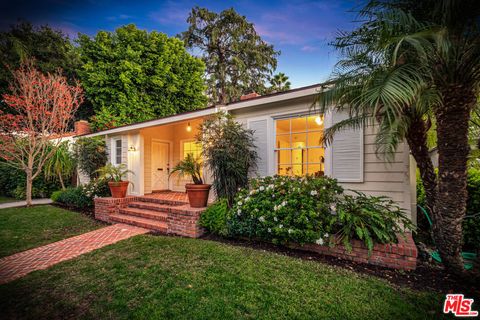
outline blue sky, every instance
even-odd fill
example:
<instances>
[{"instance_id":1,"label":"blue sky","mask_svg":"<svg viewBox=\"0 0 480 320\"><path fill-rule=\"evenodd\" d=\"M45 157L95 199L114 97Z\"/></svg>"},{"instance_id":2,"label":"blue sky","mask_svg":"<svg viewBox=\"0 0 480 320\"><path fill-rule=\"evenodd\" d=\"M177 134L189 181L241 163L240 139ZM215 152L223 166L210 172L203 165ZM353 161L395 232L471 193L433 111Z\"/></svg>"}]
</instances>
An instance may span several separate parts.
<instances>
[{"instance_id":1,"label":"blue sky","mask_svg":"<svg viewBox=\"0 0 480 320\"><path fill-rule=\"evenodd\" d=\"M293 88L313 84L327 80L338 57L336 53L328 44L333 38L338 30L348 30L354 27L355 14L349 11L359 5L359 1L354 0L346 1L325 0L317 1L298 1L294 0L276 1L245 0L239 1L188 1L184 0L174 1L150 1L142 0L132 1L96 0L72 1L64 0L32 1L19 0L0 3L0 28L4 30L19 18L25 19L37 25L46 24L62 30L73 38L78 32L93 35L100 30L112 30L121 25L132 23L143 29L160 31L173 36L187 29L186 19L192 7L196 5L218 12L224 9L232 7L254 24L257 31L265 40L281 51L276 72L285 72L290 78Z\"/></svg>"}]
</instances>

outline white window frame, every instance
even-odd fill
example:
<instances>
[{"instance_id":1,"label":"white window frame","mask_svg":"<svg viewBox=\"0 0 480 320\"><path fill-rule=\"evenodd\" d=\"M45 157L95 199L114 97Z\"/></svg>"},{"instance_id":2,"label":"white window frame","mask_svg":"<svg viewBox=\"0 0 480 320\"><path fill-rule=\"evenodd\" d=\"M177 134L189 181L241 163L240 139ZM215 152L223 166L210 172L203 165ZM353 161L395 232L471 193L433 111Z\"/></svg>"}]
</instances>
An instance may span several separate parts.
<instances>
[{"instance_id":1,"label":"white window frame","mask_svg":"<svg viewBox=\"0 0 480 320\"><path fill-rule=\"evenodd\" d=\"M122 157L123 145L122 137L114 137L116 138L112 138L111 143L112 143L111 148L111 152L112 156L111 159L111 163L116 166L117 166L123 163L122 161ZM121 146L120 147L120 154L118 154L117 145L117 141L120 141ZM120 163L117 162L117 157L120 156Z\"/></svg>"},{"instance_id":2,"label":"white window frame","mask_svg":"<svg viewBox=\"0 0 480 320\"><path fill-rule=\"evenodd\" d=\"M317 114L307 111L305 112L299 112L280 115L272 117L273 119L273 143L274 165L275 166L274 170L275 174L279 174L278 171L278 151L283 150L296 150L299 148L277 148L276 145L277 132L276 131L276 121L280 120L284 120L305 117L305 121L307 117L316 115ZM308 161L308 149L324 149L324 156L323 169L324 175L327 175L327 163L330 159L329 154L327 154L327 146L320 146L308 147L308 132L309 134L308 126L306 126L304 131L299 132L295 132L295 134L300 134L304 133L306 136L306 147L300 150L306 149L307 153L306 162L301 162L302 168L305 164L307 167L307 175L308 173L308 164L320 164L321 167L323 163L316 163L318 162L310 163ZM320 132L324 133L326 125L326 115L323 115L324 121L323 126L323 130L314 130L310 132ZM291 137L292 136L291 125L290 126L290 131L288 135ZM294 163L289 163L292 165Z\"/></svg>"}]
</instances>

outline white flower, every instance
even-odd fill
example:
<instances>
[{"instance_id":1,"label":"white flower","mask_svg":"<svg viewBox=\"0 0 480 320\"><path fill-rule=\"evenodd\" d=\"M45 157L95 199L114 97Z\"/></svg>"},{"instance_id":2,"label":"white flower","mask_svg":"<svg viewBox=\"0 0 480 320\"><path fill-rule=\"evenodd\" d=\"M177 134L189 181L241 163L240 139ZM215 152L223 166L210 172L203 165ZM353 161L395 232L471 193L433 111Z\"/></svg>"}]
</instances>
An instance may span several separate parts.
<instances>
[{"instance_id":1,"label":"white flower","mask_svg":"<svg viewBox=\"0 0 480 320\"><path fill-rule=\"evenodd\" d=\"M324 243L324 241L321 237L320 239L316 240L316 244L321 245L325 244Z\"/></svg>"},{"instance_id":2,"label":"white flower","mask_svg":"<svg viewBox=\"0 0 480 320\"><path fill-rule=\"evenodd\" d=\"M310 192L311 196L314 196L318 194L319 193L315 190L313 190Z\"/></svg>"},{"instance_id":3,"label":"white flower","mask_svg":"<svg viewBox=\"0 0 480 320\"><path fill-rule=\"evenodd\" d=\"M286 206L287 202L285 201L283 201L281 205L284 206Z\"/></svg>"},{"instance_id":4,"label":"white flower","mask_svg":"<svg viewBox=\"0 0 480 320\"><path fill-rule=\"evenodd\" d=\"M238 209L237 214L240 215L242 211L240 210L242 209Z\"/></svg>"},{"instance_id":5,"label":"white flower","mask_svg":"<svg viewBox=\"0 0 480 320\"><path fill-rule=\"evenodd\" d=\"M336 206L335 205L331 205L330 207L331 211L336 211Z\"/></svg>"},{"instance_id":6,"label":"white flower","mask_svg":"<svg viewBox=\"0 0 480 320\"><path fill-rule=\"evenodd\" d=\"M254 195L256 192L256 190L251 190L249 194L252 195Z\"/></svg>"},{"instance_id":7,"label":"white flower","mask_svg":"<svg viewBox=\"0 0 480 320\"><path fill-rule=\"evenodd\" d=\"M258 208L255 208L254 210L255 212L259 212Z\"/></svg>"},{"instance_id":8,"label":"white flower","mask_svg":"<svg viewBox=\"0 0 480 320\"><path fill-rule=\"evenodd\" d=\"M264 186L260 186L259 189L260 191L264 191L265 189L265 187Z\"/></svg>"},{"instance_id":9,"label":"white flower","mask_svg":"<svg viewBox=\"0 0 480 320\"><path fill-rule=\"evenodd\" d=\"M249 201L250 199L251 198L247 196L245 199L245 202Z\"/></svg>"},{"instance_id":10,"label":"white flower","mask_svg":"<svg viewBox=\"0 0 480 320\"><path fill-rule=\"evenodd\" d=\"M290 234L294 231L292 229L288 229L288 233Z\"/></svg>"},{"instance_id":11,"label":"white flower","mask_svg":"<svg viewBox=\"0 0 480 320\"><path fill-rule=\"evenodd\" d=\"M274 207L274 211L277 211L279 208L276 204Z\"/></svg>"},{"instance_id":12,"label":"white flower","mask_svg":"<svg viewBox=\"0 0 480 320\"><path fill-rule=\"evenodd\" d=\"M272 198L275 198L275 194L272 194Z\"/></svg>"},{"instance_id":13,"label":"white flower","mask_svg":"<svg viewBox=\"0 0 480 320\"><path fill-rule=\"evenodd\" d=\"M260 218L259 216L259 221L262 222L266 221L265 220L265 219L262 215Z\"/></svg>"},{"instance_id":14,"label":"white flower","mask_svg":"<svg viewBox=\"0 0 480 320\"><path fill-rule=\"evenodd\" d=\"M282 229L283 227L282 223L281 225L280 223L279 228Z\"/></svg>"},{"instance_id":15,"label":"white flower","mask_svg":"<svg viewBox=\"0 0 480 320\"><path fill-rule=\"evenodd\" d=\"M237 205L238 204L240 207L242 205L242 201L238 201Z\"/></svg>"},{"instance_id":16,"label":"white flower","mask_svg":"<svg viewBox=\"0 0 480 320\"><path fill-rule=\"evenodd\" d=\"M271 232L271 228L269 228L267 229L270 234Z\"/></svg>"},{"instance_id":17,"label":"white flower","mask_svg":"<svg viewBox=\"0 0 480 320\"><path fill-rule=\"evenodd\" d=\"M273 189L274 187L273 183L272 185L271 183L268 187L268 188Z\"/></svg>"},{"instance_id":18,"label":"white flower","mask_svg":"<svg viewBox=\"0 0 480 320\"><path fill-rule=\"evenodd\" d=\"M276 217L274 217L274 221L277 222L278 220L278 218Z\"/></svg>"},{"instance_id":19,"label":"white flower","mask_svg":"<svg viewBox=\"0 0 480 320\"><path fill-rule=\"evenodd\" d=\"M328 232L327 234L326 232L324 235L324 238L328 238L329 236Z\"/></svg>"}]
</instances>

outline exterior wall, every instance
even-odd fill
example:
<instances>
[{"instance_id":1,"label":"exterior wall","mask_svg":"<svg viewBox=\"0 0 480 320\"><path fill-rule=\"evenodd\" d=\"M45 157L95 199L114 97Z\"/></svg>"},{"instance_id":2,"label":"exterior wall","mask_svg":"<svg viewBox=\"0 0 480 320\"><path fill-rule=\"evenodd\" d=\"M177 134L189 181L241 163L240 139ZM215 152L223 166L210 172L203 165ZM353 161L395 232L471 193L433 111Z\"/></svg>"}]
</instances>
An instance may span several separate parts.
<instances>
[{"instance_id":1,"label":"exterior wall","mask_svg":"<svg viewBox=\"0 0 480 320\"><path fill-rule=\"evenodd\" d=\"M400 145L395 154L393 161L389 162L381 157L377 157L375 153L375 127L368 127L363 131L364 137L363 178L363 182L341 182L340 185L346 189L350 189L360 191L370 195L376 196L383 195L391 198L404 208L413 221L416 222L415 205L415 188L412 188L411 174L412 166L408 147L404 142ZM273 117L277 116L301 114L309 111L313 101L313 96L278 103L274 103L256 107L245 108L229 111L240 122L247 126L249 120L254 119L268 118L268 131L271 135L269 142L268 169L269 175L276 174L276 170L274 150L275 137L273 136L274 130L274 122ZM326 155L326 174L329 175L328 162L330 152L328 146L325 151Z\"/></svg>"}]
</instances>

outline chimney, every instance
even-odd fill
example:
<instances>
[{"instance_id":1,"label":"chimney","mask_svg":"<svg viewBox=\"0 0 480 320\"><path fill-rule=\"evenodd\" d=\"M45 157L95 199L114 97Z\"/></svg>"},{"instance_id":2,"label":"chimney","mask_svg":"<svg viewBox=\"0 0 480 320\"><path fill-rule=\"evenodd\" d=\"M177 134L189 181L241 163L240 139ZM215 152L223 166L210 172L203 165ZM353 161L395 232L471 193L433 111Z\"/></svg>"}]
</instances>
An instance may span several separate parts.
<instances>
[{"instance_id":1,"label":"chimney","mask_svg":"<svg viewBox=\"0 0 480 320\"><path fill-rule=\"evenodd\" d=\"M89 122L85 120L79 120L74 123L75 135L82 135L91 133L91 130Z\"/></svg>"},{"instance_id":2,"label":"chimney","mask_svg":"<svg viewBox=\"0 0 480 320\"><path fill-rule=\"evenodd\" d=\"M245 95L243 95L241 96L240 99L242 101L258 97L261 95L255 92L253 92Z\"/></svg>"}]
</instances>

